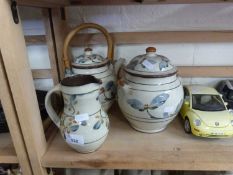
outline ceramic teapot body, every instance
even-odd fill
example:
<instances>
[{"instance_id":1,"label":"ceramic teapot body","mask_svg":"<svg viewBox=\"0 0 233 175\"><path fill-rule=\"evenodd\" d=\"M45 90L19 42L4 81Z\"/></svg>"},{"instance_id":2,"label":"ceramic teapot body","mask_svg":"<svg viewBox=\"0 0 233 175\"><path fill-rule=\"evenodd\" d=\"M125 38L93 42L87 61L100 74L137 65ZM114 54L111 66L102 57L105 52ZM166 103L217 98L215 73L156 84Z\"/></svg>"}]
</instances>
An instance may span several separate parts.
<instances>
[{"instance_id":1,"label":"ceramic teapot body","mask_svg":"<svg viewBox=\"0 0 233 175\"><path fill-rule=\"evenodd\" d=\"M152 53L146 55L140 56L137 58L132 60L127 66L123 68L123 77L119 80L118 93L118 103L121 110L126 118L130 123L134 129L144 132L148 133L152 133L161 131L175 118L179 111L183 102L183 89L182 85L180 81L176 75L176 69L172 69L172 65L169 65L169 61L170 60L158 57ZM165 68L165 72L160 73L158 69L163 68L161 67ZM148 73L146 69L150 69ZM135 71L138 69L140 71Z\"/></svg>"},{"instance_id":2,"label":"ceramic teapot body","mask_svg":"<svg viewBox=\"0 0 233 175\"><path fill-rule=\"evenodd\" d=\"M68 77L62 80L60 84L56 86L51 90L47 93L45 101L46 109L50 117L54 123L58 126L63 137L67 144L77 151L83 153L93 152L100 147L105 140L107 136L109 128L109 120L107 115L102 108L98 98L99 96L99 85L101 81L92 76L88 75L77 75L72 77ZM64 103L64 108L59 117L55 112L51 104L51 95L56 92L62 92L63 99Z\"/></svg>"},{"instance_id":3,"label":"ceramic teapot body","mask_svg":"<svg viewBox=\"0 0 233 175\"><path fill-rule=\"evenodd\" d=\"M116 92L115 77L113 73L112 65L109 63L112 61L113 55L113 43L111 37L108 33L106 29L99 25L91 23L87 23L79 26L70 32L66 38L64 45L63 51L64 55L64 61L67 72L68 72L66 76L70 75L79 74L88 75L92 75L99 79L103 82L101 86L101 92L99 98L104 110L106 111L110 108L112 104L115 99ZM91 48L87 48L84 50L84 54L74 58L71 62L68 56L68 46L71 40L80 30L86 29L88 28L97 29L103 33L107 41L108 45L108 49L107 58L104 58L99 55L95 54L92 53L92 49Z\"/></svg>"},{"instance_id":4,"label":"ceramic teapot body","mask_svg":"<svg viewBox=\"0 0 233 175\"><path fill-rule=\"evenodd\" d=\"M84 69L77 64L81 64L80 62L84 62L82 64L85 64L84 61L88 62L89 60L94 61L94 58L98 58L95 60L105 60L100 55L92 54L92 49L90 48L86 48L83 55L79 56L80 57L74 58L72 65L72 72L74 75L76 74L91 75L101 80L103 82L100 86L100 91L99 100L102 105L103 109L106 111L110 108L115 99L116 94L116 90L115 77L113 73L113 69L111 64L109 64L109 61L99 65L93 68L89 68L87 67Z\"/></svg>"}]
</instances>

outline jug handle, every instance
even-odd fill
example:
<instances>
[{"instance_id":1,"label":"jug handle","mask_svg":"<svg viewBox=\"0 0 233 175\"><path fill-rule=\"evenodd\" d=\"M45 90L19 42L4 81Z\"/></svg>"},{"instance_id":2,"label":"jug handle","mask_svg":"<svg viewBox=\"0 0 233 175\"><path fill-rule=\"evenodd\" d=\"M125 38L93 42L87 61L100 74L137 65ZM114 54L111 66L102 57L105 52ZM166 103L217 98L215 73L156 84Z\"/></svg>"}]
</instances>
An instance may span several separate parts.
<instances>
[{"instance_id":1,"label":"jug handle","mask_svg":"<svg viewBox=\"0 0 233 175\"><path fill-rule=\"evenodd\" d=\"M60 119L55 111L52 106L51 101L51 95L56 92L60 92L61 91L60 89L60 85L58 84L47 93L45 99L45 106L50 118L51 118L51 120L55 123L58 128L60 127Z\"/></svg>"}]
</instances>

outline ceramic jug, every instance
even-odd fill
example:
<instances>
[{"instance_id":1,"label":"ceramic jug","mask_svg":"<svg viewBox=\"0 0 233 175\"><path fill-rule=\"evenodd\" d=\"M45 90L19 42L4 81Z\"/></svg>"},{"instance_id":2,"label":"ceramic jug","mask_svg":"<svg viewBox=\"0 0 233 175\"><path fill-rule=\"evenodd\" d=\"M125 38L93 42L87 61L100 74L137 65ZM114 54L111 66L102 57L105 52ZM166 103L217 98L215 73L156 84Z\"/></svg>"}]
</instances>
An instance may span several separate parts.
<instances>
[{"instance_id":1,"label":"ceramic jug","mask_svg":"<svg viewBox=\"0 0 233 175\"><path fill-rule=\"evenodd\" d=\"M46 109L49 115L52 120L59 128L62 135L67 144L73 148L77 151L83 153L87 153L92 152L96 150L102 145L106 138L109 130L109 120L107 115L104 110L103 110L99 101L99 92L101 80L97 79L93 76L89 75L74 75L76 76L65 77L61 82L48 92L45 99L45 103ZM57 114L53 108L51 104L51 95L58 92L62 93L64 104L64 108L59 116Z\"/></svg>"},{"instance_id":2,"label":"ceramic jug","mask_svg":"<svg viewBox=\"0 0 233 175\"><path fill-rule=\"evenodd\" d=\"M124 60L121 58L115 66L119 78L118 83L119 84L117 92L118 92L118 103L121 110L126 118L134 129L138 130L143 132L150 133L158 132L164 130L171 121L175 118L179 111L183 102L183 88L181 83L179 79L176 74L177 70L175 66L170 63L169 59L164 56L156 54L156 50L153 46L146 49L146 54L137 56L130 61L127 65L124 65Z\"/></svg>"},{"instance_id":3,"label":"ceramic jug","mask_svg":"<svg viewBox=\"0 0 233 175\"><path fill-rule=\"evenodd\" d=\"M115 77L113 73L113 69L111 64L113 57L113 44L111 36L109 34L106 29L101 26L97 24L89 23L85 23L80 25L71 31L67 36L64 43L63 51L64 59L64 63L66 70L66 76L73 75L77 74L92 75L99 79L103 82L101 86L101 92L99 98L104 110L107 111L111 106L115 98L116 92ZM68 45L69 47L71 41L76 35L79 32L84 29L96 29L100 31L104 35L108 45L107 58L103 58L102 56L95 54L92 53L92 49L90 48L85 48L84 52L85 53L81 55L72 59L69 58L68 51Z\"/></svg>"}]
</instances>

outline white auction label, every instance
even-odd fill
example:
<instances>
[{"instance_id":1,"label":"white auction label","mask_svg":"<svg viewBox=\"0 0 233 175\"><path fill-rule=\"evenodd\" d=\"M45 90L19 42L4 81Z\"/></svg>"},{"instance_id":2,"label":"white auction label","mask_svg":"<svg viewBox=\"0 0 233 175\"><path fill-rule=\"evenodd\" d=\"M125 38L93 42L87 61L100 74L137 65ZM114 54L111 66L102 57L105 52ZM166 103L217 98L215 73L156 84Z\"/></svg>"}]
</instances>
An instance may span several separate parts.
<instances>
[{"instance_id":1,"label":"white auction label","mask_svg":"<svg viewBox=\"0 0 233 175\"><path fill-rule=\"evenodd\" d=\"M142 66L143 64L147 69L152 70L154 69L154 65L147 60L145 60L142 62Z\"/></svg>"},{"instance_id":2,"label":"white auction label","mask_svg":"<svg viewBox=\"0 0 233 175\"><path fill-rule=\"evenodd\" d=\"M84 121L89 120L89 114L88 113L85 113L81 114L75 115L75 119L76 121L80 122Z\"/></svg>"},{"instance_id":3,"label":"white auction label","mask_svg":"<svg viewBox=\"0 0 233 175\"><path fill-rule=\"evenodd\" d=\"M69 143L81 145L85 144L84 143L84 137L80 135L72 134L67 134L66 132L66 141Z\"/></svg>"}]
</instances>

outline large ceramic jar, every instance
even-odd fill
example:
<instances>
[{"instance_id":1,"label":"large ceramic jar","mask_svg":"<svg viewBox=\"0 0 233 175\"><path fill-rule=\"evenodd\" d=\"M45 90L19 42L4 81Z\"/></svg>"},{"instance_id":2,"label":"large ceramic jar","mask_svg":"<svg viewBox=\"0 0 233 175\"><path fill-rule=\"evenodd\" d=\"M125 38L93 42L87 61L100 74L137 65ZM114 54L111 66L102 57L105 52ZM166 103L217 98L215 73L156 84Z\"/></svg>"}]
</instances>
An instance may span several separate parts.
<instances>
[{"instance_id":1,"label":"large ceramic jar","mask_svg":"<svg viewBox=\"0 0 233 175\"><path fill-rule=\"evenodd\" d=\"M182 85L176 74L177 70L175 66L173 66L167 58L161 55L156 55L156 49L152 47L146 48L146 54L137 56L131 60L127 66L121 66L121 76L119 80L118 93L118 103L121 110L126 118L134 129L138 130L143 132L150 133L158 132L164 130L171 121L175 118L179 111L181 107L183 100L183 90Z\"/></svg>"},{"instance_id":2,"label":"large ceramic jar","mask_svg":"<svg viewBox=\"0 0 233 175\"><path fill-rule=\"evenodd\" d=\"M91 75L101 80L102 82L99 98L100 102L101 103L104 110L107 111L111 106L115 98L116 90L115 81L115 77L113 73L113 69L111 64L113 57L113 43L111 37L107 31L106 29L99 25L91 23L84 23L72 30L67 36L64 43L63 53L64 55L64 62L66 70L66 76L79 74L86 75ZM107 57L103 58L101 55L93 54L91 48L87 48L84 50L84 54L81 55L72 59L69 58L68 49L68 47L72 39L78 32L84 29L90 29L88 28L95 29L96 29L102 32L105 37L107 41L108 46Z\"/></svg>"}]
</instances>

